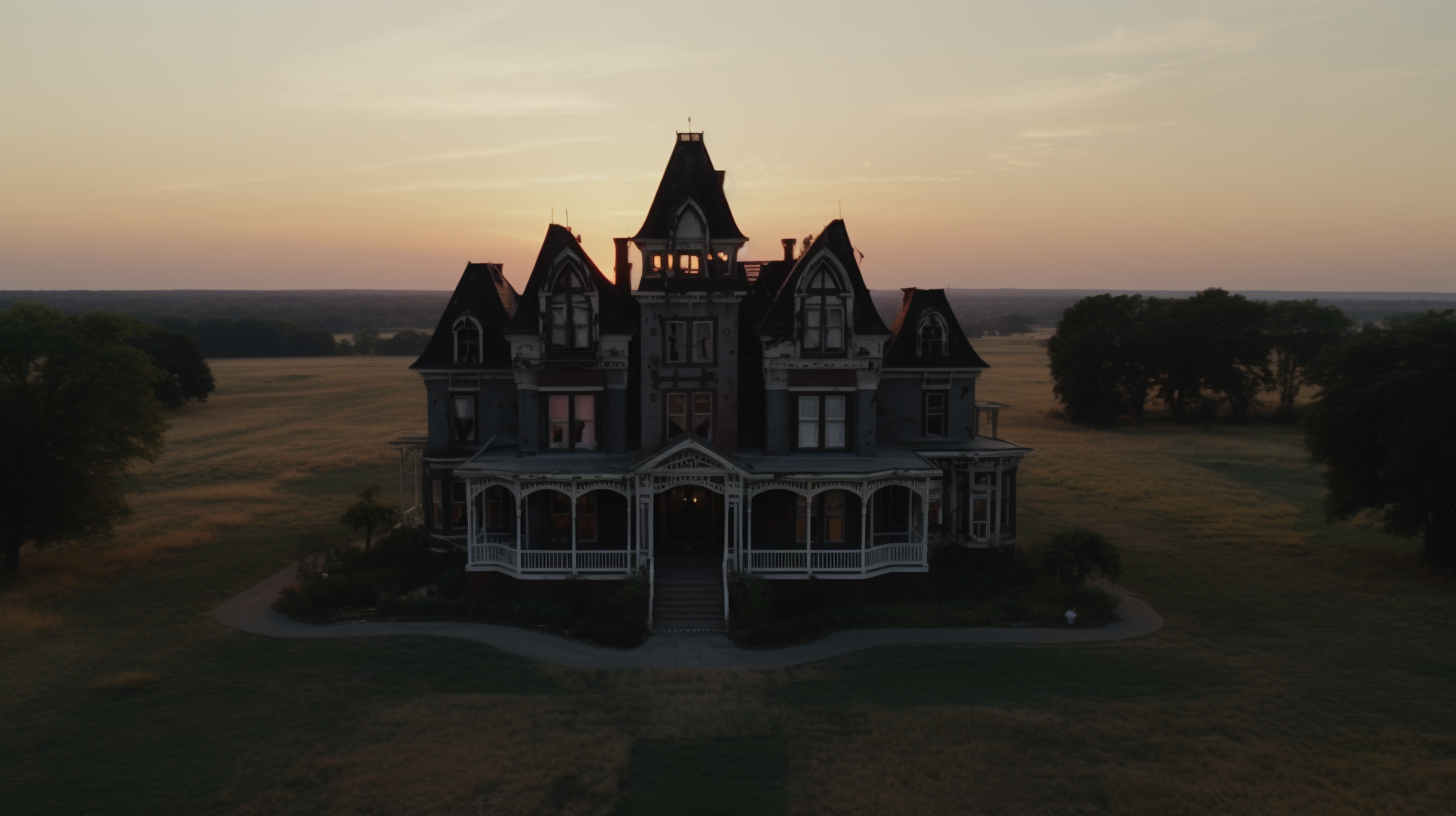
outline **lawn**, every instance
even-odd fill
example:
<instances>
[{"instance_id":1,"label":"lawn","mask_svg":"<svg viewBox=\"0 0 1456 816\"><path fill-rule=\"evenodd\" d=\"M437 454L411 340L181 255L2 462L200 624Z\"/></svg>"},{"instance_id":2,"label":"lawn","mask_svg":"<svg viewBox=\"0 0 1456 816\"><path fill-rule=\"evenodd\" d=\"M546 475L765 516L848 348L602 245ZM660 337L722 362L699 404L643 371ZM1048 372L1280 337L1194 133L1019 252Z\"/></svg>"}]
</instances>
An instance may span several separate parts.
<instances>
[{"instance_id":1,"label":"lawn","mask_svg":"<svg viewBox=\"0 0 1456 816\"><path fill-rule=\"evenodd\" d=\"M1073 430L1054 419L1042 349L1025 337L978 341L990 364L980 396L1013 404L1000 421L1003 436L1037 449L1022 468L1022 538L1033 543L1070 524L1098 528L1123 547L1127 586L1163 612L1168 626L1152 638L1115 644L1029 647L903 646L782 671L584 671L541 665L474 644L420 637L291 642L229 632L208 622L209 609L291 560L300 532L343 533L331 521L364 484L395 484L387 438L419 428L423 390L400 358L216 362L217 396L176 414L166 457L136 474L135 513L109 545L25 555L23 580L0 600L0 778L5 813L372 813L1217 814L1448 814L1456 809L1456 591L1417 566L1418 543L1386 537L1369 524L1325 525L1319 513L1319 473L1307 465L1297 429L1260 423L1206 428L1157 422L1115 431Z\"/></svg>"}]
</instances>

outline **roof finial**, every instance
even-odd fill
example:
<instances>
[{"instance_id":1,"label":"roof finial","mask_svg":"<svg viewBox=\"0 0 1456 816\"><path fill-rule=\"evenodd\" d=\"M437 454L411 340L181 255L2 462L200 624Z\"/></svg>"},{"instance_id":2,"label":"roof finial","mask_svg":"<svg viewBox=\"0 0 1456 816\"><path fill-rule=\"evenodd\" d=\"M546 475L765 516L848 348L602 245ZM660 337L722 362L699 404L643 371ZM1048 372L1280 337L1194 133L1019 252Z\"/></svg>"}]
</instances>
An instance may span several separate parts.
<instances>
[{"instance_id":1,"label":"roof finial","mask_svg":"<svg viewBox=\"0 0 1456 816\"><path fill-rule=\"evenodd\" d=\"M688 119L688 132L691 133L692 131L692 123L691 116L689 116Z\"/></svg>"}]
</instances>

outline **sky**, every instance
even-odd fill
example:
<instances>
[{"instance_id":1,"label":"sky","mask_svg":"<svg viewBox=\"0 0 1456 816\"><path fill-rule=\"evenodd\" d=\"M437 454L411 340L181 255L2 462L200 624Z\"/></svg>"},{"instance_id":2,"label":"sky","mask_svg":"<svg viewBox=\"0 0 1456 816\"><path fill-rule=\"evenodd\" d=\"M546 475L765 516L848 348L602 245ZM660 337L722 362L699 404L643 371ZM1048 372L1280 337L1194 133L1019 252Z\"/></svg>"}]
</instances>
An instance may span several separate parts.
<instances>
[{"instance_id":1,"label":"sky","mask_svg":"<svg viewBox=\"0 0 1456 816\"><path fill-rule=\"evenodd\" d=\"M777 258L780 238L812 235L842 213L871 287L1365 290L1456 292L1456 2L1308 0L922 2L544 3L382 2L73 2L48 0L0 7L0 289L451 289L467 261L499 261L519 289L551 220L569 224L604 271L612 266L611 237L633 235L645 214L678 130L701 130L749 244L742 258Z\"/></svg>"}]
</instances>

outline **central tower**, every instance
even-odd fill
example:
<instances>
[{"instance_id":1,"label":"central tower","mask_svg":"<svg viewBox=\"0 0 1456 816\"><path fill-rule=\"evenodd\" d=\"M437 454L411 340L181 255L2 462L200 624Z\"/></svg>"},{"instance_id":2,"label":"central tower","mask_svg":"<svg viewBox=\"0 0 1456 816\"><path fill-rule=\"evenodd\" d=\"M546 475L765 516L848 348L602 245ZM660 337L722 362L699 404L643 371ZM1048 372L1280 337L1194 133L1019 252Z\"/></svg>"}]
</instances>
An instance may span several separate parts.
<instances>
[{"instance_id":1,"label":"central tower","mask_svg":"<svg viewBox=\"0 0 1456 816\"><path fill-rule=\"evenodd\" d=\"M689 432L729 452L738 449L738 386L739 306L749 285L736 256L747 240L736 224L724 192L724 172L714 168L700 132L677 133L674 148L643 225L631 239L641 253L642 274L634 294L640 308L641 399L640 436L643 450L651 451ZM629 273L624 258L618 258L619 286ZM625 255L625 242L620 242L619 255Z\"/></svg>"}]
</instances>

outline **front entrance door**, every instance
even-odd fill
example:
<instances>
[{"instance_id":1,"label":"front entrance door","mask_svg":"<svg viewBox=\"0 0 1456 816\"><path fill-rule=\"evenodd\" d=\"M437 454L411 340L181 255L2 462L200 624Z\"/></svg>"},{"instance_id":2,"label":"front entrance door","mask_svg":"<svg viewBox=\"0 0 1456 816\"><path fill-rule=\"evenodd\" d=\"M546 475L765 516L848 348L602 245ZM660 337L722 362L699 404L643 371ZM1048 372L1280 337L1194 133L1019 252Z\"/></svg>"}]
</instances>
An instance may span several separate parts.
<instances>
[{"instance_id":1,"label":"front entrance door","mask_svg":"<svg viewBox=\"0 0 1456 816\"><path fill-rule=\"evenodd\" d=\"M679 486L658 494L656 499L657 531L654 537L654 553L659 559L685 557L722 559L723 520L722 499L720 494L702 487L692 486Z\"/></svg>"}]
</instances>

